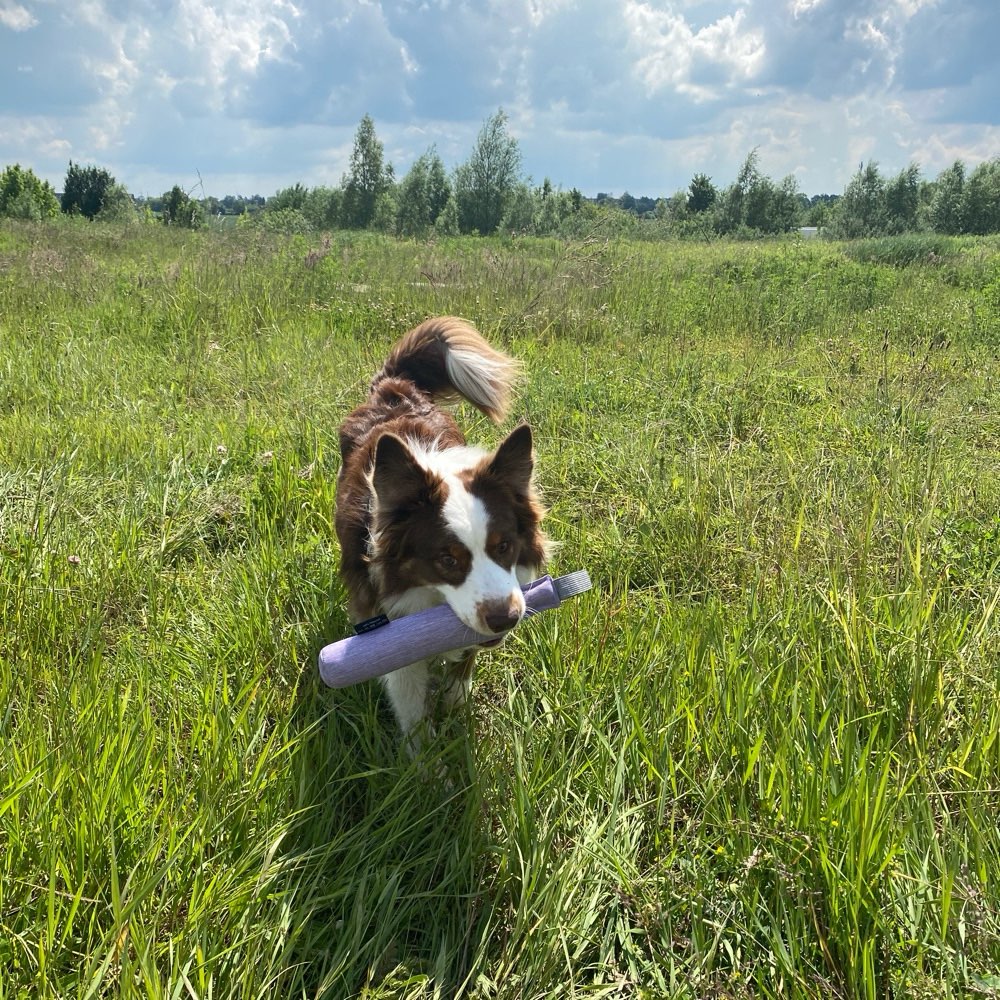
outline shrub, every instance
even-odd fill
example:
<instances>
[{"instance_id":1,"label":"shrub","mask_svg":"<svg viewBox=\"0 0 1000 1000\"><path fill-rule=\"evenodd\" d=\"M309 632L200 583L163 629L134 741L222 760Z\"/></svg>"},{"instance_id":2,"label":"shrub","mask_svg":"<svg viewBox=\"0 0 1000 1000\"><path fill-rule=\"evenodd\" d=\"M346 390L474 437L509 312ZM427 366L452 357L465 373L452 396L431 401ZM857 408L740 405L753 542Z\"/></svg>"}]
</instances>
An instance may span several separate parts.
<instances>
[{"instance_id":1,"label":"shrub","mask_svg":"<svg viewBox=\"0 0 1000 1000\"><path fill-rule=\"evenodd\" d=\"M57 215L59 211L59 202L51 186L37 177L32 170L23 168L18 163L5 168L0 178L0 217L4 216L37 221Z\"/></svg>"},{"instance_id":2,"label":"shrub","mask_svg":"<svg viewBox=\"0 0 1000 1000\"><path fill-rule=\"evenodd\" d=\"M126 223L138 221L139 215L134 200L123 184L116 183L109 188L105 195L102 206L96 217L100 222L121 222Z\"/></svg>"},{"instance_id":3,"label":"shrub","mask_svg":"<svg viewBox=\"0 0 1000 1000\"><path fill-rule=\"evenodd\" d=\"M176 184L171 190L163 195L163 206L161 212L161 218L164 224L191 229L199 229L204 223L204 215L201 205L193 199Z\"/></svg>"},{"instance_id":4,"label":"shrub","mask_svg":"<svg viewBox=\"0 0 1000 1000\"><path fill-rule=\"evenodd\" d=\"M245 214L239 218L238 225L252 227L264 232L288 235L305 235L315 230L309 220L301 210L292 208L283 208L273 211L268 211L254 215Z\"/></svg>"}]
</instances>

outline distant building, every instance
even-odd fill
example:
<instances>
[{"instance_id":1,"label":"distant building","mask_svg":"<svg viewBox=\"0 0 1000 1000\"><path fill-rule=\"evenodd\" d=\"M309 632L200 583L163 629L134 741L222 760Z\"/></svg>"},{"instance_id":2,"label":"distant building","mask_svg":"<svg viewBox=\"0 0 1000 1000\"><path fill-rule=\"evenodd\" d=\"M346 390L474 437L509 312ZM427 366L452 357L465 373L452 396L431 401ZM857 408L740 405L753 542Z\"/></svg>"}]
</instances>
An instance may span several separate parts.
<instances>
[{"instance_id":1,"label":"distant building","mask_svg":"<svg viewBox=\"0 0 1000 1000\"><path fill-rule=\"evenodd\" d=\"M812 239L818 237L819 233L819 227L810 226L808 227L799 227L798 231L800 236L804 239Z\"/></svg>"}]
</instances>

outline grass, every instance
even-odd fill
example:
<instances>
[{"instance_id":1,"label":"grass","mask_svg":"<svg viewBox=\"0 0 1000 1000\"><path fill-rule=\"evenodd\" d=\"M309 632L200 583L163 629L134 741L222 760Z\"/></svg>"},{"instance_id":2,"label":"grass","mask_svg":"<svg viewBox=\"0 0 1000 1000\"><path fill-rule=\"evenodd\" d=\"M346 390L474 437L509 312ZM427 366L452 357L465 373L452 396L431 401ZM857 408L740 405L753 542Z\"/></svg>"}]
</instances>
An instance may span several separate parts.
<instances>
[{"instance_id":1,"label":"grass","mask_svg":"<svg viewBox=\"0 0 1000 1000\"><path fill-rule=\"evenodd\" d=\"M0 970L0 997L932 997L1000 995L1000 458L1000 256L996 242L951 241L932 257L821 244L723 245L458 241L421 244L342 234L330 240L63 224L0 227ZM375 683L332 692L317 681L316 651L348 631L333 528L338 426L397 335L430 313L464 314L527 363L519 413L534 424L551 532L562 544L555 571L589 568L597 589L531 624L485 660L470 717L446 723L429 755L452 776L446 788L406 760ZM493 443L500 433L465 411L471 437Z\"/></svg>"}]
</instances>

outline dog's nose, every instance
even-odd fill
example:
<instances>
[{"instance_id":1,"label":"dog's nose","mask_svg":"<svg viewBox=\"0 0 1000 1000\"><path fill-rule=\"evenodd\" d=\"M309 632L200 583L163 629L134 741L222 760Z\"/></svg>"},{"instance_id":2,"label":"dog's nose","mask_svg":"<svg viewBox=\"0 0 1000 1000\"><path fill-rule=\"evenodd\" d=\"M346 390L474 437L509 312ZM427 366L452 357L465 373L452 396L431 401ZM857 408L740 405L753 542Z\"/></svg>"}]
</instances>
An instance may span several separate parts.
<instances>
[{"instance_id":1,"label":"dog's nose","mask_svg":"<svg viewBox=\"0 0 1000 1000\"><path fill-rule=\"evenodd\" d=\"M513 603L503 602L496 604L489 605L484 609L482 617L489 628L494 633L506 632L517 625L521 618L521 612Z\"/></svg>"}]
</instances>

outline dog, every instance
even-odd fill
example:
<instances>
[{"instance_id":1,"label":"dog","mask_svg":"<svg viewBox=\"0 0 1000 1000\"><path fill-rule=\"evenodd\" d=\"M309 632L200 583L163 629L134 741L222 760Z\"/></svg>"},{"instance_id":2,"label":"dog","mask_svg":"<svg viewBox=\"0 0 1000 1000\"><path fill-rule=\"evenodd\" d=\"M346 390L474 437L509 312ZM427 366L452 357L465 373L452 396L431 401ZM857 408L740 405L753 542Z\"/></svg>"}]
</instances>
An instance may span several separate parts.
<instances>
[{"instance_id":1,"label":"dog","mask_svg":"<svg viewBox=\"0 0 1000 1000\"><path fill-rule=\"evenodd\" d=\"M455 420L443 405L463 398L498 424L505 418L520 364L491 346L468 321L446 315L425 321L399 339L371 384L368 399L348 416L340 428L341 467L338 475L335 525L341 548L341 572L348 594L349 614L355 623L383 614L392 620L445 602L466 626L490 638L482 646L497 646L527 611L520 586L540 576L551 547L541 528L543 510L535 487L532 429L525 423L515 428L492 453L469 445ZM382 682L411 755L419 749L428 726L432 686L439 667L442 698L452 707L464 704L470 692L478 646L450 653L436 661L420 660L382 677Z\"/></svg>"}]
</instances>

